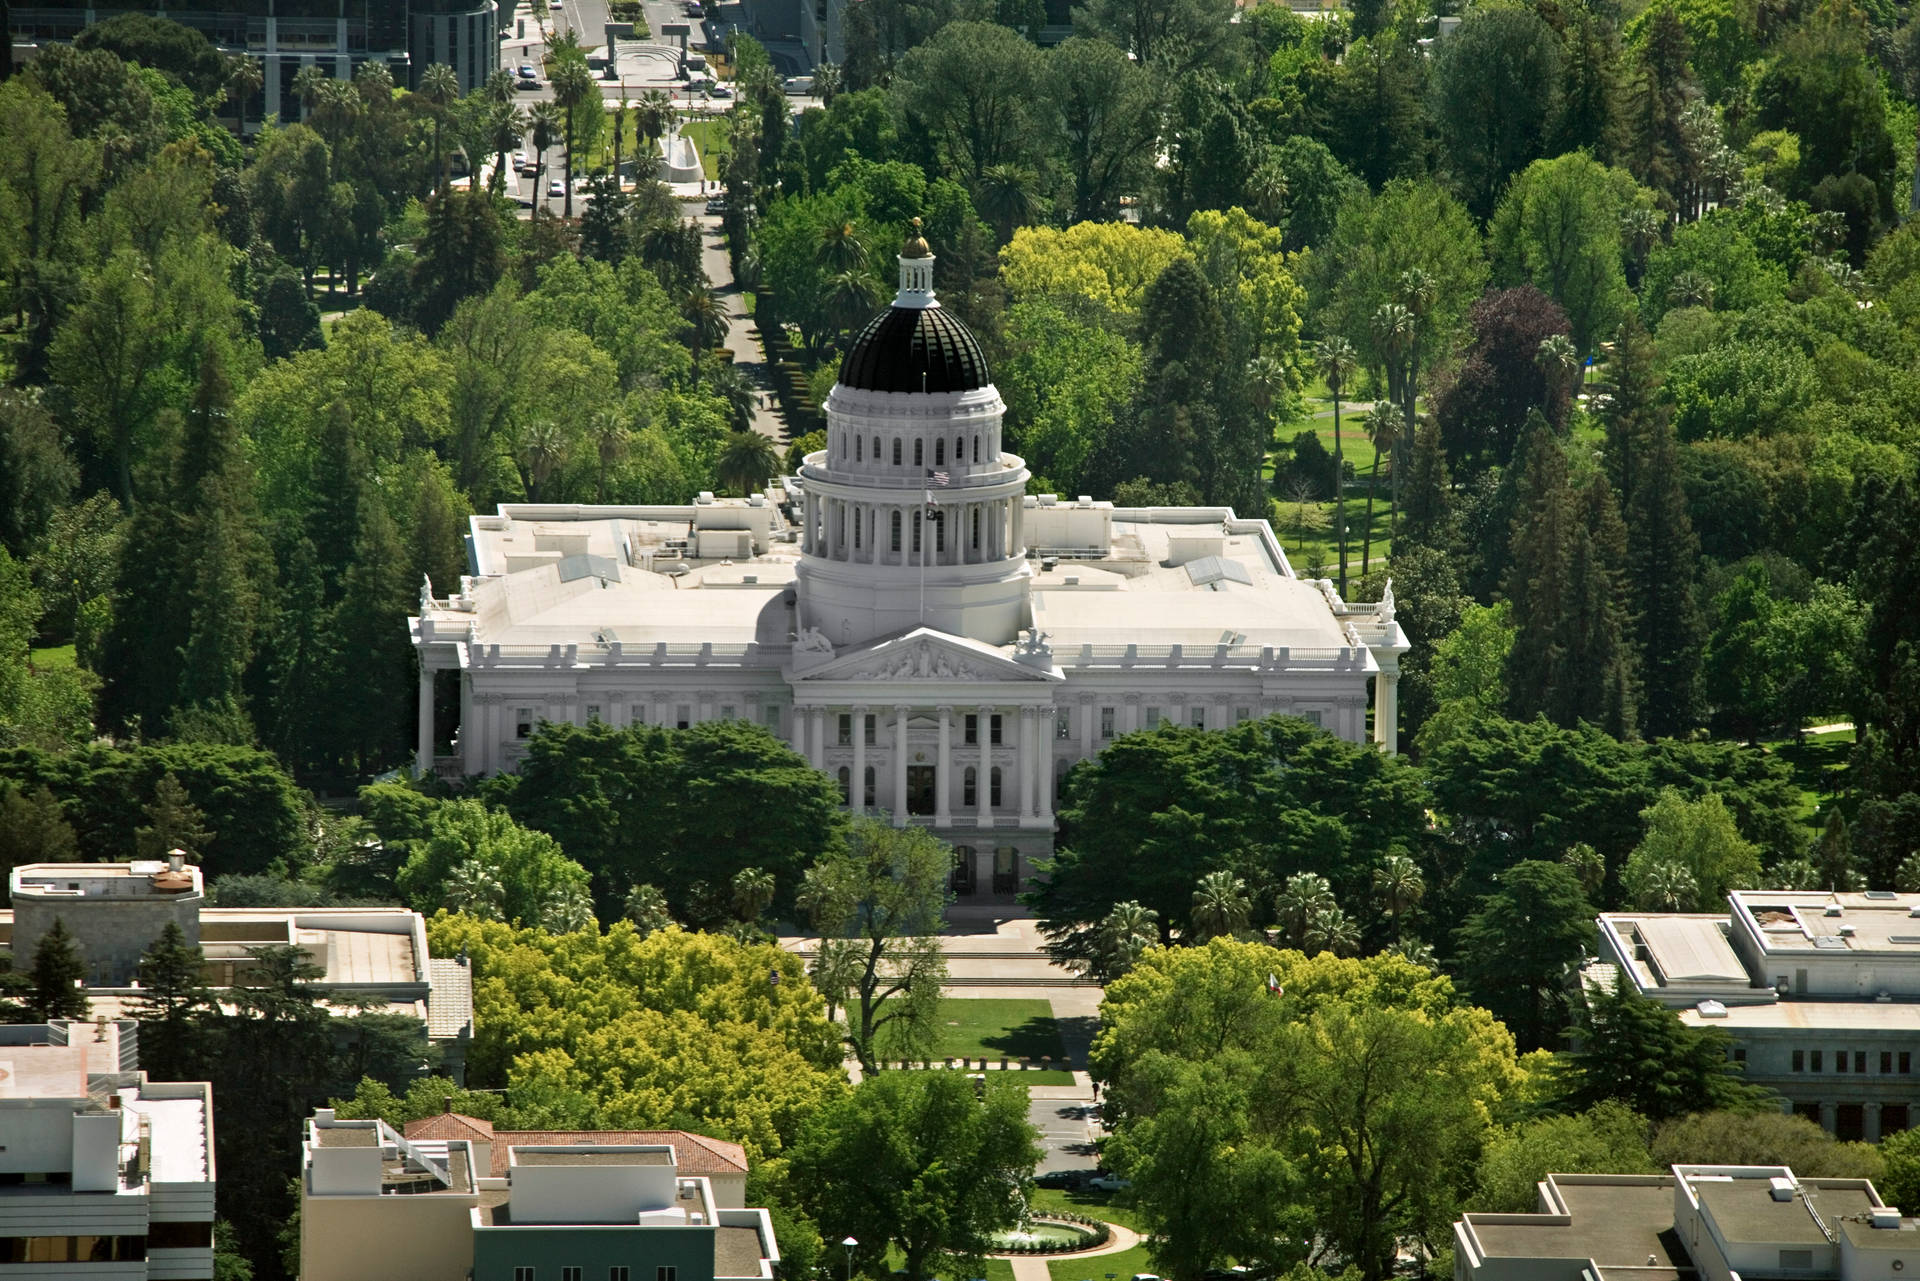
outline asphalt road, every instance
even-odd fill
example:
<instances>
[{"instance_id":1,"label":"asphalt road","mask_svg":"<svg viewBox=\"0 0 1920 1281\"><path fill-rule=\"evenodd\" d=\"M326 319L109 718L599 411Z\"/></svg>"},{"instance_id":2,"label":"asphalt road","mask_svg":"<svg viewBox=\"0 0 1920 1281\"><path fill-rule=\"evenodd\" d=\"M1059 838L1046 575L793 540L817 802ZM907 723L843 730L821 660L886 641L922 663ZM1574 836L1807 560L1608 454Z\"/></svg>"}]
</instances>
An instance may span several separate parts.
<instances>
[{"instance_id":1,"label":"asphalt road","mask_svg":"<svg viewBox=\"0 0 1920 1281\"><path fill-rule=\"evenodd\" d=\"M1061 1099L1031 1098L1029 1108L1029 1121L1040 1131L1045 1153L1035 1172L1042 1173L1058 1170L1091 1170L1097 1166L1094 1139L1097 1129L1097 1106L1083 1099Z\"/></svg>"}]
</instances>

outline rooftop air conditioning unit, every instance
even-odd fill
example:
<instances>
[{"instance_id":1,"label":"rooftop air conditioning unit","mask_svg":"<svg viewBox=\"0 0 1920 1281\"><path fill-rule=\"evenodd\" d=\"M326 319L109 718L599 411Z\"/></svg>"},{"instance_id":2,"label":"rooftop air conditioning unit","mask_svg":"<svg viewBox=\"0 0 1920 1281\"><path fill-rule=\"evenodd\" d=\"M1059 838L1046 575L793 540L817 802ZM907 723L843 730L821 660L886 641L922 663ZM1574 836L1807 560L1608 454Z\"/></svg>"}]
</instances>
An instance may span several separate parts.
<instances>
[{"instance_id":1,"label":"rooftop air conditioning unit","mask_svg":"<svg viewBox=\"0 0 1920 1281\"><path fill-rule=\"evenodd\" d=\"M1896 1207L1874 1207L1871 1212L1872 1227L1876 1229L1899 1229L1901 1222L1901 1213Z\"/></svg>"},{"instance_id":2,"label":"rooftop air conditioning unit","mask_svg":"<svg viewBox=\"0 0 1920 1281\"><path fill-rule=\"evenodd\" d=\"M1838 933L1841 938L1850 938L1854 937L1857 931L1857 927L1850 924L1838 926Z\"/></svg>"},{"instance_id":3,"label":"rooftop air conditioning unit","mask_svg":"<svg viewBox=\"0 0 1920 1281\"><path fill-rule=\"evenodd\" d=\"M1826 917L1840 917L1843 913L1843 909L1838 903L1830 903L1825 908L1823 914Z\"/></svg>"},{"instance_id":4,"label":"rooftop air conditioning unit","mask_svg":"<svg viewBox=\"0 0 1920 1281\"><path fill-rule=\"evenodd\" d=\"M1771 1200L1778 1202L1785 1202L1793 1199L1795 1188L1793 1181L1789 1178L1776 1176L1769 1179L1769 1188Z\"/></svg>"}]
</instances>

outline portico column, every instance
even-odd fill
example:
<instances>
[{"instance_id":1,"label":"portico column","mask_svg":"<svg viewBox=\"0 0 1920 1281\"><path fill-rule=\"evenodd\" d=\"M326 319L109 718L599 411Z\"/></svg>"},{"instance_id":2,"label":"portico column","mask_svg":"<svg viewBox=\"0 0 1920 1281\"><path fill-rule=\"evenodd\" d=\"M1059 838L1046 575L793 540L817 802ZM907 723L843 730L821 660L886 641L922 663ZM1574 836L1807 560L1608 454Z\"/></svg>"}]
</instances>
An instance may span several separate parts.
<instances>
[{"instance_id":1,"label":"portico column","mask_svg":"<svg viewBox=\"0 0 1920 1281\"><path fill-rule=\"evenodd\" d=\"M1097 748L1096 729L1095 724L1096 710L1094 696L1090 694L1081 694L1080 699L1081 725L1081 759L1090 759L1096 754Z\"/></svg>"},{"instance_id":2,"label":"portico column","mask_svg":"<svg viewBox=\"0 0 1920 1281\"><path fill-rule=\"evenodd\" d=\"M1019 817L1023 827L1032 812L1032 769L1033 759L1032 742L1035 719L1032 706L1022 704L1019 708L1020 720L1017 753L1017 768L1019 788Z\"/></svg>"},{"instance_id":3,"label":"portico column","mask_svg":"<svg viewBox=\"0 0 1920 1281\"><path fill-rule=\"evenodd\" d=\"M795 753L811 759L808 731L811 710L796 703L792 708L789 729L790 746Z\"/></svg>"},{"instance_id":4,"label":"portico column","mask_svg":"<svg viewBox=\"0 0 1920 1281\"><path fill-rule=\"evenodd\" d=\"M816 706L808 710L810 720L808 758L816 770L824 769L824 756L826 711L824 707Z\"/></svg>"},{"instance_id":5,"label":"portico column","mask_svg":"<svg viewBox=\"0 0 1920 1281\"><path fill-rule=\"evenodd\" d=\"M908 707L899 704L895 707L896 725L894 759L894 784L895 810L893 821L894 827L906 827L908 818L906 786L907 776L907 737Z\"/></svg>"},{"instance_id":6,"label":"portico column","mask_svg":"<svg viewBox=\"0 0 1920 1281\"><path fill-rule=\"evenodd\" d=\"M976 735L979 759L977 769L976 802L976 823L980 828L991 828L993 820L991 805L991 760L990 731L993 709L989 706L983 705L977 708L976 719Z\"/></svg>"},{"instance_id":7,"label":"portico column","mask_svg":"<svg viewBox=\"0 0 1920 1281\"><path fill-rule=\"evenodd\" d=\"M1399 672L1395 671L1380 671L1375 678L1375 706L1374 739L1388 756L1397 754L1397 687Z\"/></svg>"},{"instance_id":8,"label":"portico column","mask_svg":"<svg viewBox=\"0 0 1920 1281\"><path fill-rule=\"evenodd\" d=\"M950 802L949 791L951 784L950 745L950 725L953 708L941 705L938 709L939 727L935 796L936 800L935 822L938 827L950 826Z\"/></svg>"},{"instance_id":9,"label":"portico column","mask_svg":"<svg viewBox=\"0 0 1920 1281\"><path fill-rule=\"evenodd\" d=\"M849 791L850 806L855 813L865 813L865 783L866 743L865 728L866 706L853 706L852 711L853 760L851 785Z\"/></svg>"},{"instance_id":10,"label":"portico column","mask_svg":"<svg viewBox=\"0 0 1920 1281\"><path fill-rule=\"evenodd\" d=\"M1140 695L1136 693L1129 693L1124 696L1124 721L1119 732L1126 733L1136 731L1141 727L1141 718Z\"/></svg>"},{"instance_id":11,"label":"portico column","mask_svg":"<svg viewBox=\"0 0 1920 1281\"><path fill-rule=\"evenodd\" d=\"M804 492L804 516L802 552L813 555L817 550L815 539L817 504L818 500L813 491L809 490Z\"/></svg>"},{"instance_id":12,"label":"portico column","mask_svg":"<svg viewBox=\"0 0 1920 1281\"><path fill-rule=\"evenodd\" d=\"M416 777L423 777L432 771L434 760L434 671L422 661L419 671Z\"/></svg>"},{"instance_id":13,"label":"portico column","mask_svg":"<svg viewBox=\"0 0 1920 1281\"><path fill-rule=\"evenodd\" d=\"M1011 501L1011 545L1009 550L1011 555L1025 555L1024 535L1024 498L1016 495Z\"/></svg>"},{"instance_id":14,"label":"portico column","mask_svg":"<svg viewBox=\"0 0 1920 1281\"><path fill-rule=\"evenodd\" d=\"M1051 828L1053 820L1053 794L1055 774L1054 753L1051 736L1048 732L1048 718L1044 716L1039 721L1039 748L1036 761L1037 817L1042 825Z\"/></svg>"}]
</instances>

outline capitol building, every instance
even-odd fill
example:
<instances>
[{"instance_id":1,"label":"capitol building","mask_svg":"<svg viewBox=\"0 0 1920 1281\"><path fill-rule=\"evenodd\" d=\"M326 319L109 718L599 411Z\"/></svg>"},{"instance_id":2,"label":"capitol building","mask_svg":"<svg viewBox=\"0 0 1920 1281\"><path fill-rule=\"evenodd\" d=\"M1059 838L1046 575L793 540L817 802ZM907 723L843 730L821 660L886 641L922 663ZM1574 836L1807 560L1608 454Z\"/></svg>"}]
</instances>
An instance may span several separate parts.
<instances>
[{"instance_id":1,"label":"capitol building","mask_svg":"<svg viewBox=\"0 0 1920 1281\"><path fill-rule=\"evenodd\" d=\"M836 781L850 806L930 829L956 848L953 888L960 896L1012 893L1049 851L1064 774L1122 734L1167 723L1211 729L1280 712L1302 717L1351 742L1371 737L1393 751L1399 657L1408 647L1390 600L1348 606L1326 581L1299 578L1269 524L1222 508L1120 508L1088 498L1029 494L1025 462L1002 449L1003 406L975 336L935 298L932 254L917 234L900 253L900 291L849 348L826 406L828 444L765 494L660 507L507 504L470 520L468 576L444 599L425 584L411 634L420 659L418 765L452 778L514 769L542 721L680 727L720 718L763 724Z\"/></svg>"}]
</instances>

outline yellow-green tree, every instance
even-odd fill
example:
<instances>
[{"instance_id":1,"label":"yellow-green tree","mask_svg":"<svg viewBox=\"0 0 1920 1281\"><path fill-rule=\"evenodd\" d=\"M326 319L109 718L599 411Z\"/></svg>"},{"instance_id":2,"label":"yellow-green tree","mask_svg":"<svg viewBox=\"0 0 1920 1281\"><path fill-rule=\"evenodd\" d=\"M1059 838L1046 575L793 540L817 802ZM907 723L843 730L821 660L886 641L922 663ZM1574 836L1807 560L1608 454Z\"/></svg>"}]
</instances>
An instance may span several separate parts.
<instances>
[{"instance_id":1,"label":"yellow-green tree","mask_svg":"<svg viewBox=\"0 0 1920 1281\"><path fill-rule=\"evenodd\" d=\"M1012 302L1061 295L1080 295L1124 317L1137 313L1146 289L1170 263L1188 253L1186 242L1174 232L1122 223L1086 223L1079 223L1063 231L1042 227L1021 227L1001 252L1001 276Z\"/></svg>"}]
</instances>

